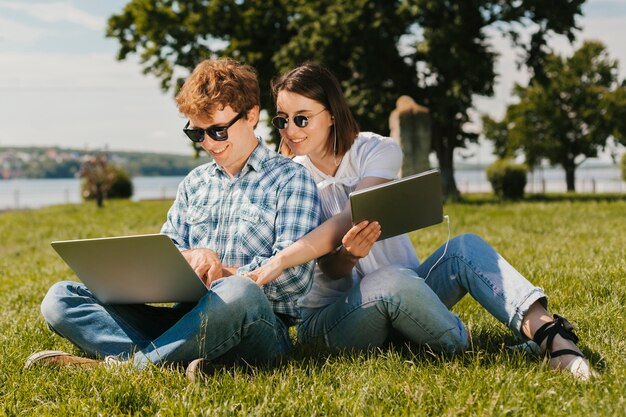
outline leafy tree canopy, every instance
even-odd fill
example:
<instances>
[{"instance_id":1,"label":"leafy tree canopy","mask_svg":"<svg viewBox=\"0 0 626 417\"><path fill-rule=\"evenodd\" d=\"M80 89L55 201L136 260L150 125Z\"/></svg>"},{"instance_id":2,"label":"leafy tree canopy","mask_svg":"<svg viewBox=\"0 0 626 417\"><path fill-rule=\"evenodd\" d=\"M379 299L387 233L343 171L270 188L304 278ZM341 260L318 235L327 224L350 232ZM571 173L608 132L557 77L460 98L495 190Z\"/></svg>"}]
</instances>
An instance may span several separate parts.
<instances>
[{"instance_id":1,"label":"leafy tree canopy","mask_svg":"<svg viewBox=\"0 0 626 417\"><path fill-rule=\"evenodd\" d=\"M603 44L596 41L587 41L569 59L554 55L547 56L542 80L532 80L526 88L516 84L513 92L519 99L519 103L509 106L503 121L497 122L488 117L484 118L485 135L494 141L497 153L501 156L511 155L519 150L523 151L528 164L534 166L544 157L554 164L560 164L565 170L568 191L575 191L575 168L588 157L596 157L599 151L607 146L608 139L614 137L626 143L626 131L624 121L626 117L626 87L618 84L618 63L610 58Z\"/></svg>"},{"instance_id":2,"label":"leafy tree canopy","mask_svg":"<svg viewBox=\"0 0 626 417\"><path fill-rule=\"evenodd\" d=\"M530 67L538 79L542 78L542 66L547 53L546 40L549 34L564 34L572 41L583 0L465 0L461 1L419 0L372 1L364 0L322 0L314 2L302 0L198 0L191 1L159 0L131 0L120 14L110 17L107 35L116 38L120 44L118 59L125 59L130 54L138 54L145 72L159 77L165 90L177 88L187 74L200 60L215 56L231 56L257 68L262 89L262 107L272 114L273 108L269 95L269 80L281 71L307 60L316 60L328 66L339 78L361 128L386 133L388 116L400 95L410 95L430 108L433 120L432 145L438 156L446 193L453 197L458 195L453 175L452 156L455 148L477 139L476 135L465 131L464 126L469 119L467 112L475 95L492 95L495 76L494 66L497 55L491 48L486 29L492 28L509 37L513 45L521 47L520 63ZM520 35L530 32L530 39Z\"/></svg>"}]
</instances>

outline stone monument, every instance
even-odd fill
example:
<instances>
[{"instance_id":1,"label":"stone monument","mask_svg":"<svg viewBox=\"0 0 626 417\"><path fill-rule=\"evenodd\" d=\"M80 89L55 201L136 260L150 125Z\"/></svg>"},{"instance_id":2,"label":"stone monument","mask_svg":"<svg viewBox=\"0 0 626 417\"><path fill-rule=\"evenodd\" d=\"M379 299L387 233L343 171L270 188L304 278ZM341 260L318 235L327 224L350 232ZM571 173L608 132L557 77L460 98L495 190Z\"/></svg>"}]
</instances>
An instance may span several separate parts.
<instances>
[{"instance_id":1,"label":"stone monument","mask_svg":"<svg viewBox=\"0 0 626 417\"><path fill-rule=\"evenodd\" d=\"M398 98L396 102L396 107L391 113L389 118L390 136L401 145L403 153L403 163L399 175L403 177L430 169L429 156L431 148L431 138L429 109L416 103L411 97L404 95Z\"/></svg>"}]
</instances>

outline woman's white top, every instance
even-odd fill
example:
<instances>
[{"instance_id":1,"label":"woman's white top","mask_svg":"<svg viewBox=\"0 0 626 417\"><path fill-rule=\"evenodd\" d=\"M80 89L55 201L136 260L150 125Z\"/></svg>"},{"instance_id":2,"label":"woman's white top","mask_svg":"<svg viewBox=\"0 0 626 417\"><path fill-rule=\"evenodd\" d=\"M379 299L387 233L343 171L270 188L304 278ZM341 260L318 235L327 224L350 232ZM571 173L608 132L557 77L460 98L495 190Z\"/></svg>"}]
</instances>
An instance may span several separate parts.
<instances>
[{"instance_id":1,"label":"woman's white top","mask_svg":"<svg viewBox=\"0 0 626 417\"><path fill-rule=\"evenodd\" d=\"M334 177L326 175L313 165L308 156L299 156L293 159L307 168L316 182L321 202L321 220L324 221L342 211L348 201L349 192L354 191L358 182L366 177L377 177L387 179L396 179L402 163L402 152L400 147L394 140L369 132L361 132L348 152L343 158ZM332 303L338 298L343 296L352 286L366 275L384 266L395 265L414 269L420 264L408 235L405 234L376 242L367 256L360 259L353 270L352 275L337 279L329 278L316 265L314 273L313 285L309 292L299 300L299 306L309 308L319 308Z\"/></svg>"}]
</instances>

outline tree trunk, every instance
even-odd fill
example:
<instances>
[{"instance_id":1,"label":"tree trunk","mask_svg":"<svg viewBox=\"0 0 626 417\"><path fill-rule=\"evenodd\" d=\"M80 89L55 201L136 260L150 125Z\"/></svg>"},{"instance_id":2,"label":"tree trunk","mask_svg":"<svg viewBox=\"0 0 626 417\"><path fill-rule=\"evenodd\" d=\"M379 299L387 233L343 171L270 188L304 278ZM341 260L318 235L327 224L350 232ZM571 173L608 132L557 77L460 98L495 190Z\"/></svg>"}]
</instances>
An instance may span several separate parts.
<instances>
[{"instance_id":1,"label":"tree trunk","mask_svg":"<svg viewBox=\"0 0 626 417\"><path fill-rule=\"evenodd\" d=\"M574 161L569 161L563 165L565 170L566 178L567 192L575 192L575 175L576 165L572 162Z\"/></svg>"},{"instance_id":2,"label":"tree trunk","mask_svg":"<svg viewBox=\"0 0 626 417\"><path fill-rule=\"evenodd\" d=\"M433 122L432 135L432 147L435 151L438 159L442 182L442 189L444 196L444 200L449 201L458 201L460 198L460 194L458 190L454 176L453 155L454 151L454 147L450 145L450 141L444 136L442 127Z\"/></svg>"},{"instance_id":3,"label":"tree trunk","mask_svg":"<svg viewBox=\"0 0 626 417\"><path fill-rule=\"evenodd\" d=\"M103 206L104 195L101 184L97 183L96 186L96 203L98 208L102 208Z\"/></svg>"}]
</instances>

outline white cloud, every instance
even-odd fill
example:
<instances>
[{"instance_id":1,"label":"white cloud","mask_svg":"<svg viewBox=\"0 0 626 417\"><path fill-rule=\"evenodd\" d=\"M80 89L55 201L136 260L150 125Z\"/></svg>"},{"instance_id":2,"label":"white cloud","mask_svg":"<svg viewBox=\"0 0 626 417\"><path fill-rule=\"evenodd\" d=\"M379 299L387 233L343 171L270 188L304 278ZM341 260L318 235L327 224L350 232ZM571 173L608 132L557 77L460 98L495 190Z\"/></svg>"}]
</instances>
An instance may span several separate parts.
<instances>
[{"instance_id":1,"label":"white cloud","mask_svg":"<svg viewBox=\"0 0 626 417\"><path fill-rule=\"evenodd\" d=\"M15 22L11 20L0 17L0 42L4 43L7 42L11 43L16 42L30 43L41 39L46 33L46 31L41 29Z\"/></svg>"},{"instance_id":2,"label":"white cloud","mask_svg":"<svg viewBox=\"0 0 626 417\"><path fill-rule=\"evenodd\" d=\"M18 91L25 89L36 89L55 90L62 89L81 90L108 89L117 90L125 88L134 90L141 89L149 89L157 92L159 88L157 81L153 76L143 76L136 60L116 61L114 57L106 53L86 54L38 53L0 52L0 60L3 64L3 69L0 73L0 88Z\"/></svg>"},{"instance_id":3,"label":"white cloud","mask_svg":"<svg viewBox=\"0 0 626 417\"><path fill-rule=\"evenodd\" d=\"M186 153L192 152L181 131L184 121L177 110L171 93L164 94L160 91L158 81L153 77L142 75L140 65L134 60L118 62L110 54L93 54L87 55L28 53L0 53L2 67L0 78L0 146L11 145L59 146L120 149Z\"/></svg>"},{"instance_id":4,"label":"white cloud","mask_svg":"<svg viewBox=\"0 0 626 417\"><path fill-rule=\"evenodd\" d=\"M92 15L76 8L69 4L59 2L46 4L42 3L30 4L25 4L20 2L10 1L0 1L0 8L24 12L34 18L47 22L61 22L66 21L92 30L101 31L105 28L105 18Z\"/></svg>"}]
</instances>

